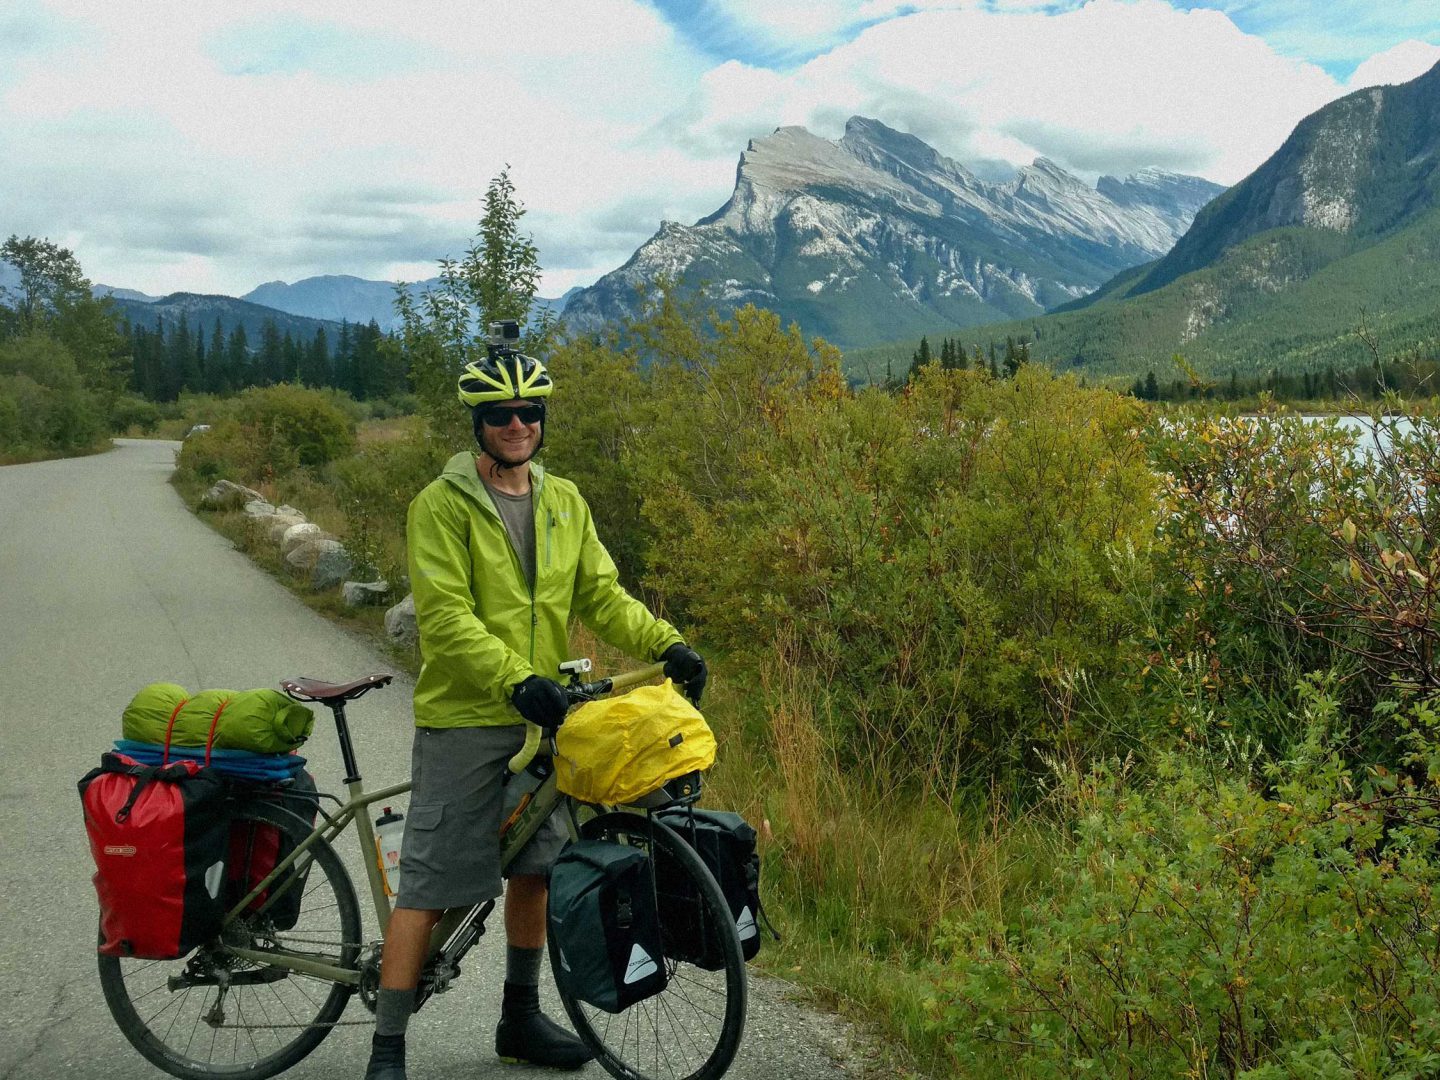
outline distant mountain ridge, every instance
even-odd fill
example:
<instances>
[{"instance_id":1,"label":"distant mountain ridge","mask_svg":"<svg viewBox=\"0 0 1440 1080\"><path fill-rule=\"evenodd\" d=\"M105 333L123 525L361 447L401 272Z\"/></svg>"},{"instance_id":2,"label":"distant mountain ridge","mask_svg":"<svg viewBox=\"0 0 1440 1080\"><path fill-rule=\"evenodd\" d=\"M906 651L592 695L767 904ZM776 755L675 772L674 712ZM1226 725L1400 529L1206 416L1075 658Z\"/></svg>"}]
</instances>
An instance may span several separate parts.
<instances>
[{"instance_id":1,"label":"distant mountain ridge","mask_svg":"<svg viewBox=\"0 0 1440 1080\"><path fill-rule=\"evenodd\" d=\"M1043 157L1005 183L989 183L914 136L856 115L839 141L824 140L799 127L785 127L750 143L740 157L732 196L720 209L690 226L667 221L624 265L575 295L565 309L565 325L582 332L637 313L637 288L663 277L707 284L706 299L723 309L753 302L843 346L878 341L942 320L960 326L1031 314L1084 295L1123 269L1166 253L1200 208L1223 189L1207 180L1150 169L1128 178L1103 177L1094 188Z\"/></svg>"},{"instance_id":2,"label":"distant mountain ridge","mask_svg":"<svg viewBox=\"0 0 1440 1080\"><path fill-rule=\"evenodd\" d=\"M401 321L394 308L397 283L367 279L346 275L324 275L293 282L275 281L262 284L240 299L294 314L334 321L368 324L372 319L385 331L397 329ZM559 298L536 297L532 314L548 309L558 315L576 290L572 289ZM438 286L439 278L408 284L407 292L418 300L425 292Z\"/></svg>"},{"instance_id":3,"label":"distant mountain ridge","mask_svg":"<svg viewBox=\"0 0 1440 1080\"><path fill-rule=\"evenodd\" d=\"M227 336L237 326L243 326L250 349L258 347L266 322L273 322L282 337L287 333L293 338L308 343L314 339L318 330L325 329L331 350L336 344L343 325L339 322L300 316L232 297L179 292L149 302L113 295L111 299L118 313L134 325L153 330L158 323L163 323L167 332L174 331L183 315L190 333L210 334L218 322Z\"/></svg>"}]
</instances>

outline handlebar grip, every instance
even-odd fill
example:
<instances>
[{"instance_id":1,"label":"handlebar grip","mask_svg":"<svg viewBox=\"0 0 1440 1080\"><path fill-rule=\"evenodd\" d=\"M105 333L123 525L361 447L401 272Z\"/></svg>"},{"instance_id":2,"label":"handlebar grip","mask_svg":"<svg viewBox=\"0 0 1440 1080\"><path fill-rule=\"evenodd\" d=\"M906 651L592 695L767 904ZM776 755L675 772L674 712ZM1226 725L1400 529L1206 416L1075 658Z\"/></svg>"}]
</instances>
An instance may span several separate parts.
<instances>
[{"instance_id":1,"label":"handlebar grip","mask_svg":"<svg viewBox=\"0 0 1440 1080\"><path fill-rule=\"evenodd\" d=\"M641 683L647 682L663 674L665 662L659 661L646 667L622 673L612 677L612 690L616 692L630 688Z\"/></svg>"},{"instance_id":2,"label":"handlebar grip","mask_svg":"<svg viewBox=\"0 0 1440 1080\"><path fill-rule=\"evenodd\" d=\"M522 747L509 761L508 768L512 774L517 774L523 771L534 758L539 748L542 735L541 727L526 720L526 734L525 741Z\"/></svg>"}]
</instances>

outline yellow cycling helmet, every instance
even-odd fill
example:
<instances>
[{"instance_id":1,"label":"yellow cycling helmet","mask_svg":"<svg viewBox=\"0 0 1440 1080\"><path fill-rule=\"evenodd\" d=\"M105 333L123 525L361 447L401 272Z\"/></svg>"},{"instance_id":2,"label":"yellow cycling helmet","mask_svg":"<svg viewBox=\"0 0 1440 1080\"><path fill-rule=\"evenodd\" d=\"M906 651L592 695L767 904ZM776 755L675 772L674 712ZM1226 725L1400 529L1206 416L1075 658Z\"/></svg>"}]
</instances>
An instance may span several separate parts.
<instances>
[{"instance_id":1,"label":"yellow cycling helmet","mask_svg":"<svg viewBox=\"0 0 1440 1080\"><path fill-rule=\"evenodd\" d=\"M543 364L538 359L515 352L497 350L495 354L480 360L467 363L459 378L457 388L459 400L467 406L476 407L487 403L520 399L538 399L548 397L553 389L553 384Z\"/></svg>"}]
</instances>

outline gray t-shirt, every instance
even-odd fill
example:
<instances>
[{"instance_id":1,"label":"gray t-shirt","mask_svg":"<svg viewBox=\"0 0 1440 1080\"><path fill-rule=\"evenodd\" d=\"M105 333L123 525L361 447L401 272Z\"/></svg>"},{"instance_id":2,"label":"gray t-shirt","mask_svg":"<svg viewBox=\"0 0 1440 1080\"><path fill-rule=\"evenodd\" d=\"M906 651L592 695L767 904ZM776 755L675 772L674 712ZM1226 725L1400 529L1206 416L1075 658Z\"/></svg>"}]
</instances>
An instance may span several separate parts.
<instances>
[{"instance_id":1,"label":"gray t-shirt","mask_svg":"<svg viewBox=\"0 0 1440 1080\"><path fill-rule=\"evenodd\" d=\"M533 594L536 568L535 550L536 546L533 501L533 490L523 495L512 495L498 490L481 479L493 501L505 527L518 558L523 574Z\"/></svg>"}]
</instances>

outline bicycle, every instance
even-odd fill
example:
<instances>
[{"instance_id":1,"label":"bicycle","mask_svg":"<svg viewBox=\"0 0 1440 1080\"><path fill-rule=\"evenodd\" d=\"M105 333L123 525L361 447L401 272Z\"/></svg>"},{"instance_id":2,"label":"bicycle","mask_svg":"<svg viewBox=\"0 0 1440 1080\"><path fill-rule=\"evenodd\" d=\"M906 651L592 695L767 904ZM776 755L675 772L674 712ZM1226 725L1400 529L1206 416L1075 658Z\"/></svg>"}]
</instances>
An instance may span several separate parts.
<instances>
[{"instance_id":1,"label":"bicycle","mask_svg":"<svg viewBox=\"0 0 1440 1080\"><path fill-rule=\"evenodd\" d=\"M179 961L145 961L99 956L99 972L106 1003L124 1035L153 1065L182 1080L239 1077L262 1080L293 1066L316 1048L337 1025L353 995L374 1012L383 935L392 909L368 807L409 792L410 782L365 792L345 712L346 703L390 682L394 676L379 673L339 685L296 677L280 684L292 698L326 705L335 718L348 796L332 813L319 809L319 801L253 791L236 802L231 842L232 863L277 831L284 842L274 868L253 883L243 876L217 938ZM724 957L719 970L707 970L670 958L667 989L613 1016L576 999L556 980L565 1012L602 1067L621 1080L715 1080L726 1073L741 1042L746 1014L746 972L735 922L714 876L680 835L650 815L655 809L694 803L701 785L698 773L682 777L634 804L620 807L585 805L560 792L543 732L530 724L525 747L511 760L509 783L527 775L531 786L502 828L501 861L505 867L552 812L564 812L571 839L598 838L641 847L657 862L687 879L691 906L683 924ZM481 938L494 899L469 908L448 910L433 934L415 1008L450 988L468 951ZM587 683L588 659L561 664L572 706L655 678L663 664ZM353 824L381 936L366 942L355 887L332 842ZM554 938L548 947L552 968L560 970Z\"/></svg>"}]
</instances>

